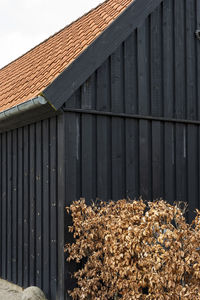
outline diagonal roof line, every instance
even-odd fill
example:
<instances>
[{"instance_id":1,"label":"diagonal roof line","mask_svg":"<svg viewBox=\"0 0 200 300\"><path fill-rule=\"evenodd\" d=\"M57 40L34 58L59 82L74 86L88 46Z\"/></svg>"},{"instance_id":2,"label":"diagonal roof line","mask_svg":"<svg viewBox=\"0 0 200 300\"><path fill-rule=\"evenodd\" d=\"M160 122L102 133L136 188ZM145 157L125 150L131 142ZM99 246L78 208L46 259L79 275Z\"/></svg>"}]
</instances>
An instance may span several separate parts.
<instances>
[{"instance_id":1,"label":"diagonal roof line","mask_svg":"<svg viewBox=\"0 0 200 300\"><path fill-rule=\"evenodd\" d=\"M80 86L83 82L87 80L91 75L117 48L133 31L136 27L140 25L144 20L163 0L135 0L114 20L106 30L104 30L98 38L93 42L51 83L42 93L42 94L55 109L59 109Z\"/></svg>"},{"instance_id":2,"label":"diagonal roof line","mask_svg":"<svg viewBox=\"0 0 200 300\"><path fill-rule=\"evenodd\" d=\"M109 25L133 0L107 0L89 12L40 44L0 70L0 111L8 109L35 97L37 96L61 73L89 46Z\"/></svg>"},{"instance_id":3,"label":"diagonal roof line","mask_svg":"<svg viewBox=\"0 0 200 300\"><path fill-rule=\"evenodd\" d=\"M77 22L82 18L87 16L88 14L92 13L92 12L100 7L104 1L102 0L102 3L99 4L95 7L89 11L82 15L80 17L68 24L64 27L51 35L47 38L43 40L43 41L36 45L32 48L27 51L18 57L7 64L1 68L0 67L0 71L12 64L16 61L20 59L21 58L26 55L33 50L55 36L66 29L67 28L71 26Z\"/></svg>"}]
</instances>

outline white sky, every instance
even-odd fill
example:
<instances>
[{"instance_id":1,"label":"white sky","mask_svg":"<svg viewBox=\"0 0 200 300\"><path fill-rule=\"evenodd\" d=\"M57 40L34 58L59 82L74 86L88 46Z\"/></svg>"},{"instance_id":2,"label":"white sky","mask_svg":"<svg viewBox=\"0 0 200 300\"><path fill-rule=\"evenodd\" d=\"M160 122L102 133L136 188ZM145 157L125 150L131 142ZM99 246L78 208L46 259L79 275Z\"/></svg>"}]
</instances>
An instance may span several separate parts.
<instances>
[{"instance_id":1,"label":"white sky","mask_svg":"<svg viewBox=\"0 0 200 300\"><path fill-rule=\"evenodd\" d=\"M47 38L90 10L95 7L100 3L104 2L104 0L0 0L0 68L6 65L10 62L26 52Z\"/></svg>"}]
</instances>

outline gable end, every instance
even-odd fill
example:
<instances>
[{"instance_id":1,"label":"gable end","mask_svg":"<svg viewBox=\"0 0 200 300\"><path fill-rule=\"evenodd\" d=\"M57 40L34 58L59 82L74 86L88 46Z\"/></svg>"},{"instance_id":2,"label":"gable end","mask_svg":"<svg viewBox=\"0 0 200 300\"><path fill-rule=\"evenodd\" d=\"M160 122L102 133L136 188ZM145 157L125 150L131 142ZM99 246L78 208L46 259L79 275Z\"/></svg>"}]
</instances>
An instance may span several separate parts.
<instances>
[{"instance_id":1,"label":"gable end","mask_svg":"<svg viewBox=\"0 0 200 300\"><path fill-rule=\"evenodd\" d=\"M163 0L135 0L99 37L62 73L58 76L56 80L43 91L42 95L53 105L55 109L59 109L80 86L106 59L110 55L114 52L117 48L131 33L137 26L141 24L144 20Z\"/></svg>"}]
</instances>

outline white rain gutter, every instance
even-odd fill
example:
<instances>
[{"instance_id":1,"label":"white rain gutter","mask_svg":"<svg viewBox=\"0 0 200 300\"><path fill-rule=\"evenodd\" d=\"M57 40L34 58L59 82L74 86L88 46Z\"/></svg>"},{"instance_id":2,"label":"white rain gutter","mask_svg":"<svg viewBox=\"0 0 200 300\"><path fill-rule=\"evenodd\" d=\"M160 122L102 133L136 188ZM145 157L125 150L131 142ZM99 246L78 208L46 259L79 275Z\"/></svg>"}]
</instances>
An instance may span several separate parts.
<instances>
[{"instance_id":1,"label":"white rain gutter","mask_svg":"<svg viewBox=\"0 0 200 300\"><path fill-rule=\"evenodd\" d=\"M43 96L39 96L37 97L20 104L13 107L2 112L0 112L0 122L8 118L17 116L17 115L25 112L40 106L47 104L47 102Z\"/></svg>"}]
</instances>

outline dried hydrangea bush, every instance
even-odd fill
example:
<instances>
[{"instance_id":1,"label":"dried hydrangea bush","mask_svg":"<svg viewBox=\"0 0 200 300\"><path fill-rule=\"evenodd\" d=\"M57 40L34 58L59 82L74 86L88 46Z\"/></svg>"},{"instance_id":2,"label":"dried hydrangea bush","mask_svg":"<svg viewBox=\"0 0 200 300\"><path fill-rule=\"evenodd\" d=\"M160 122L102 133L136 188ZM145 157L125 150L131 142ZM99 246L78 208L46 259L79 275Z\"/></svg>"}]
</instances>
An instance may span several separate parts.
<instances>
[{"instance_id":1,"label":"dried hydrangea bush","mask_svg":"<svg viewBox=\"0 0 200 300\"><path fill-rule=\"evenodd\" d=\"M162 200L153 202L146 202L141 199L137 201L121 200L114 202L86 205L85 201L82 199L73 203L67 210L72 216L73 224L68 230L73 233L74 243L65 246L68 253L68 261L74 260L79 264L84 258L85 264L73 275L77 280L77 287L69 292L73 299L125 299L196 299L200 299L200 211L197 210L196 218L190 226L185 220L183 211L178 204L171 205Z\"/></svg>"}]
</instances>

